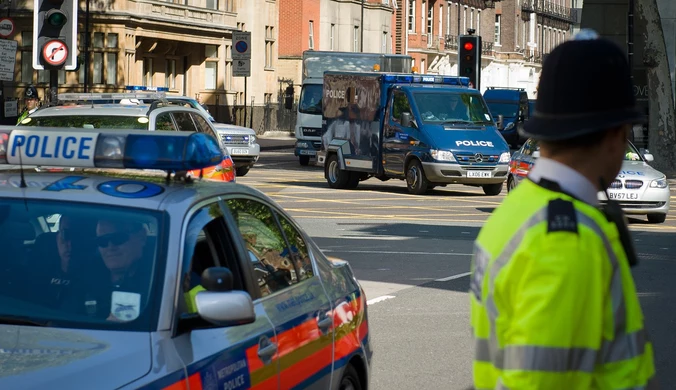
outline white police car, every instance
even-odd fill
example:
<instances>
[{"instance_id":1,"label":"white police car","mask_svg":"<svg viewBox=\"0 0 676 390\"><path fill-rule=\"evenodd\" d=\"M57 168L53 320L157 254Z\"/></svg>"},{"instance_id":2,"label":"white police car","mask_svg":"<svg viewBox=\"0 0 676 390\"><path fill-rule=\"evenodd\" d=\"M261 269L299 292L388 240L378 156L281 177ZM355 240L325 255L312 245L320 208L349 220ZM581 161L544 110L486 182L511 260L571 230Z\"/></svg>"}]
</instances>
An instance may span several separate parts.
<instances>
[{"instance_id":1,"label":"white police car","mask_svg":"<svg viewBox=\"0 0 676 390\"><path fill-rule=\"evenodd\" d=\"M171 173L208 167L223 158L217 139L202 133L0 127L0 164L79 167L83 171L63 173L0 171L0 242L2 246L0 286L0 389L225 389L287 389L295 387L322 389L368 389L371 354L366 299L347 262L327 259L313 242L283 210L261 192L239 184L177 180L177 176L153 177L112 174L104 169L160 169Z\"/></svg>"}]
</instances>

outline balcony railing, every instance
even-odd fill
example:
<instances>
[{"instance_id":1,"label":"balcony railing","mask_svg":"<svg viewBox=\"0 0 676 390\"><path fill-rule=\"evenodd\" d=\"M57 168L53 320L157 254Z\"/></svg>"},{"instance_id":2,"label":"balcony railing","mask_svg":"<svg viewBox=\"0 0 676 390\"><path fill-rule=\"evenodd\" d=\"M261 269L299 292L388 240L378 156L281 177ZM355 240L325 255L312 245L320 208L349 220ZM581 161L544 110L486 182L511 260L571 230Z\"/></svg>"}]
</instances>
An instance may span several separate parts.
<instances>
[{"instance_id":1,"label":"balcony railing","mask_svg":"<svg viewBox=\"0 0 676 390\"><path fill-rule=\"evenodd\" d=\"M526 50L524 55L525 55L527 61L533 63L543 63L546 58L547 58L548 54L549 53L541 53L540 51L536 50Z\"/></svg>"},{"instance_id":2,"label":"balcony railing","mask_svg":"<svg viewBox=\"0 0 676 390\"><path fill-rule=\"evenodd\" d=\"M444 41L444 51L458 51L458 36L449 34L448 34L443 37ZM494 43L492 42L482 41L482 55L492 55L494 51Z\"/></svg>"},{"instance_id":3,"label":"balcony railing","mask_svg":"<svg viewBox=\"0 0 676 390\"><path fill-rule=\"evenodd\" d=\"M577 13L575 9L559 5L547 0L523 0L521 8L523 12L541 14L570 23L575 23L577 19Z\"/></svg>"}]
</instances>

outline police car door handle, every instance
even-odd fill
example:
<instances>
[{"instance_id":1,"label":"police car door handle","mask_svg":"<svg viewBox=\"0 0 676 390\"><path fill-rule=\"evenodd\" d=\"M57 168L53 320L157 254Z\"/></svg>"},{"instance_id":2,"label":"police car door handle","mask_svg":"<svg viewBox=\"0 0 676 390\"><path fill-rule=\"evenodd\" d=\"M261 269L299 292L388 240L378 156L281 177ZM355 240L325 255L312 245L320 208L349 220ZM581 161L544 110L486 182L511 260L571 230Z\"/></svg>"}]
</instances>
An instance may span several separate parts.
<instances>
[{"instance_id":1,"label":"police car door handle","mask_svg":"<svg viewBox=\"0 0 676 390\"><path fill-rule=\"evenodd\" d=\"M277 344L273 343L271 343L266 346L261 348L259 346L258 355L264 362L267 361L274 356L274 355L277 351Z\"/></svg>"},{"instance_id":2,"label":"police car door handle","mask_svg":"<svg viewBox=\"0 0 676 390\"><path fill-rule=\"evenodd\" d=\"M320 330L323 334L326 334L331 328L333 324L333 318L329 316L327 316L318 321L318 326Z\"/></svg>"}]
</instances>

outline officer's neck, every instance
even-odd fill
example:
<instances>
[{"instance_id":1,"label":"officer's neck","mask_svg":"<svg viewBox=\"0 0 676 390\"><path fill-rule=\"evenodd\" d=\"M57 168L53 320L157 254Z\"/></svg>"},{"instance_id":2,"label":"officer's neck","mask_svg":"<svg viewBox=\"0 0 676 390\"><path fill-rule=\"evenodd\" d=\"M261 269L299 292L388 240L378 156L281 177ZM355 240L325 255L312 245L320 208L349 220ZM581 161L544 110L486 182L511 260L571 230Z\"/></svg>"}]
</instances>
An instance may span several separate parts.
<instances>
[{"instance_id":1,"label":"officer's neck","mask_svg":"<svg viewBox=\"0 0 676 390\"><path fill-rule=\"evenodd\" d=\"M595 155L592 159L590 156L566 155L548 155L544 151L541 156L548 159L566 166L570 168L586 178L594 187L598 191L600 191L599 184L599 177L604 177L602 165L598 162L602 159Z\"/></svg>"}]
</instances>

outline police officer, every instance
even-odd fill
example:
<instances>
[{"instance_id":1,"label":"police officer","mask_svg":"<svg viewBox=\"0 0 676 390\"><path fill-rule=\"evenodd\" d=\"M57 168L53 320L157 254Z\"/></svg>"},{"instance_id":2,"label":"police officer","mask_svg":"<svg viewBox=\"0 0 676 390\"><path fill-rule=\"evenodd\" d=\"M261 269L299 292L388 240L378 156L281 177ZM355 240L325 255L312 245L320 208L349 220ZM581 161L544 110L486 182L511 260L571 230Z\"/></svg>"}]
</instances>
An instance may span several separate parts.
<instances>
[{"instance_id":1,"label":"police officer","mask_svg":"<svg viewBox=\"0 0 676 390\"><path fill-rule=\"evenodd\" d=\"M656 386L652 344L647 340L641 309L630 270L636 258L621 209L614 201L600 208L596 193L605 190L620 170L632 125L644 119L636 109L626 54L611 41L595 38L585 31L585 38L564 42L553 50L543 65L534 116L525 125L524 134L540 142L540 157L528 176L493 213L481 230L475 243L470 284L471 322L475 343L473 370L474 384L477 389L650 389Z\"/></svg>"},{"instance_id":2,"label":"police officer","mask_svg":"<svg viewBox=\"0 0 676 390\"><path fill-rule=\"evenodd\" d=\"M24 109L18 119L17 124L18 125L27 117L38 109L38 105L39 99L37 89L33 85L29 85L26 89L24 93L24 100L25 104Z\"/></svg>"}]
</instances>

